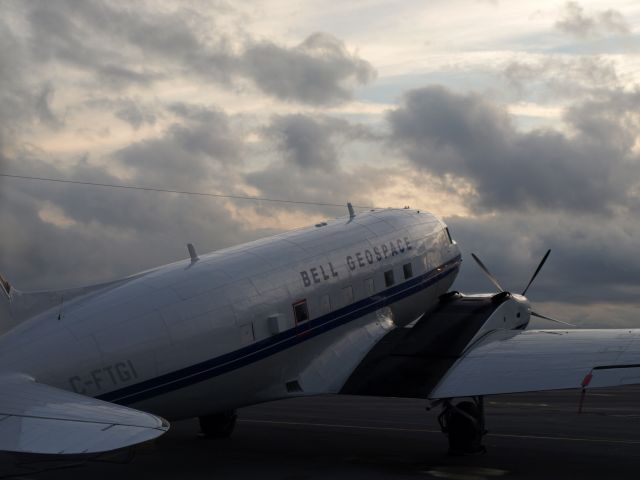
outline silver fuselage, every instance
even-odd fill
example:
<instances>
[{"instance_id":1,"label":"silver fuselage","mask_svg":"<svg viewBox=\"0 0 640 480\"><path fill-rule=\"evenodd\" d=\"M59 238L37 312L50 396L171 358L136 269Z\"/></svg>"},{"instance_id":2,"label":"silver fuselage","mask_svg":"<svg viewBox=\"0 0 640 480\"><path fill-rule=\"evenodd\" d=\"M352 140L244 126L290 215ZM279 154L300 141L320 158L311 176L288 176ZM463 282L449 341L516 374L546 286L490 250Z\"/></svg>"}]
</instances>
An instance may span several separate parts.
<instances>
[{"instance_id":1,"label":"silver fuselage","mask_svg":"<svg viewBox=\"0 0 640 480\"><path fill-rule=\"evenodd\" d=\"M170 419L186 418L255 403L292 396L337 392L373 345L391 329L407 324L432 307L454 280L460 264L460 252L441 221L428 213L408 209L371 211L349 218L338 219L201 256L195 263L185 259L91 291L31 317L0 337L0 371L22 372L50 385L152 412Z\"/></svg>"}]
</instances>

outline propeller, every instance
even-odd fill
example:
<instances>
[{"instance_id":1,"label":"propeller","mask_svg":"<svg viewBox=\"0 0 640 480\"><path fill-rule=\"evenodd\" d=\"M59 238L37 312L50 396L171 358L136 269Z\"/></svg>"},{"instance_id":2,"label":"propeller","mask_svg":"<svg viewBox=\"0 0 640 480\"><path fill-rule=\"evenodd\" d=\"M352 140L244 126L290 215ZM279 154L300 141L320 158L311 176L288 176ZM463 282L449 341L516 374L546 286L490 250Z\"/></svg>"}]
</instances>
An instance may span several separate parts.
<instances>
[{"instance_id":1,"label":"propeller","mask_svg":"<svg viewBox=\"0 0 640 480\"><path fill-rule=\"evenodd\" d=\"M571 323L559 320L546 316L545 316L534 311L531 311L529 315L540 318L554 322L574 327L577 325L571 324Z\"/></svg>"},{"instance_id":2,"label":"propeller","mask_svg":"<svg viewBox=\"0 0 640 480\"><path fill-rule=\"evenodd\" d=\"M473 253L471 253L471 254L473 258L487 277L491 282L500 292L504 292L505 291L501 286L497 280L479 258Z\"/></svg>"},{"instance_id":3,"label":"propeller","mask_svg":"<svg viewBox=\"0 0 640 480\"><path fill-rule=\"evenodd\" d=\"M495 277L478 257L474 253L470 253L472 257L489 280L499 291L509 293L503 289ZM534 273L522 293L522 296L524 296L542 268L546 261L551 251L549 248L544 256L538 265ZM575 327L576 325L540 314L532 310L529 315L561 324Z\"/></svg>"},{"instance_id":4,"label":"propeller","mask_svg":"<svg viewBox=\"0 0 640 480\"><path fill-rule=\"evenodd\" d=\"M541 261L538 266L529 282L523 291L522 294L524 296L543 266L547 259L551 251L549 248Z\"/></svg>"}]
</instances>

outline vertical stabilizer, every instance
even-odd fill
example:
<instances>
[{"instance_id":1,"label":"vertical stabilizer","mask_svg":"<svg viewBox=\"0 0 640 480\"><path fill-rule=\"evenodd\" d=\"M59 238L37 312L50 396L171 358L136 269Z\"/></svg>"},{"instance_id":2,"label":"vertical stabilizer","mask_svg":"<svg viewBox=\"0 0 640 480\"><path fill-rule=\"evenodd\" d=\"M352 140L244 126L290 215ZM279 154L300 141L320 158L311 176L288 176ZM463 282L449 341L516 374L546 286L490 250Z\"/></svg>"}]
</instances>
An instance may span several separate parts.
<instances>
[{"instance_id":1,"label":"vertical stabilizer","mask_svg":"<svg viewBox=\"0 0 640 480\"><path fill-rule=\"evenodd\" d=\"M136 278L135 276L95 285L59 290L52 290L24 292L17 289L0 274L0 336L20 323L29 319L36 315L50 311L53 317L59 317L61 312L61 304L77 298L91 294L96 294L121 285Z\"/></svg>"},{"instance_id":2,"label":"vertical stabilizer","mask_svg":"<svg viewBox=\"0 0 640 480\"><path fill-rule=\"evenodd\" d=\"M0 274L0 334L10 329L15 323L15 322L12 310L12 300L16 291L8 281Z\"/></svg>"},{"instance_id":3,"label":"vertical stabilizer","mask_svg":"<svg viewBox=\"0 0 640 480\"><path fill-rule=\"evenodd\" d=\"M0 286L7 297L9 297L11 292L11 285L0 273Z\"/></svg>"}]
</instances>

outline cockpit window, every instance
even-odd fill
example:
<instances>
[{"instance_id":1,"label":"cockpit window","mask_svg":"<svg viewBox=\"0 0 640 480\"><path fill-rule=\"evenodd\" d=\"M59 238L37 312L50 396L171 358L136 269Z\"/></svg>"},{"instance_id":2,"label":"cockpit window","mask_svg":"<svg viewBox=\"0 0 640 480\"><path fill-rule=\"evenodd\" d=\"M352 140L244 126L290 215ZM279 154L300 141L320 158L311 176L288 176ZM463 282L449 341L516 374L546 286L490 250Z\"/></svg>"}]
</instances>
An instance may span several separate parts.
<instances>
[{"instance_id":1,"label":"cockpit window","mask_svg":"<svg viewBox=\"0 0 640 480\"><path fill-rule=\"evenodd\" d=\"M453 244L453 241L449 230L448 227L445 227L445 230L450 244Z\"/></svg>"}]
</instances>

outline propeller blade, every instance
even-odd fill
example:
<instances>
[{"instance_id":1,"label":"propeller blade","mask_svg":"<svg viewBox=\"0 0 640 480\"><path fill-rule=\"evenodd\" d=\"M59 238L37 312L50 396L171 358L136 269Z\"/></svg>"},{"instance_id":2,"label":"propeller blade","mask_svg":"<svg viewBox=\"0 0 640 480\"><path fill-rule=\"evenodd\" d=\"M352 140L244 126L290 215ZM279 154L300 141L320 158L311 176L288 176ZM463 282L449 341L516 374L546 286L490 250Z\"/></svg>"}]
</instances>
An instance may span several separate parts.
<instances>
[{"instance_id":1,"label":"propeller blade","mask_svg":"<svg viewBox=\"0 0 640 480\"><path fill-rule=\"evenodd\" d=\"M470 254L491 282L500 292L504 292L505 291L500 285L497 280L490 272L478 257L473 253Z\"/></svg>"},{"instance_id":2,"label":"propeller blade","mask_svg":"<svg viewBox=\"0 0 640 480\"><path fill-rule=\"evenodd\" d=\"M531 311L530 314L532 316L544 319L550 321L570 326L575 327L576 327L576 325L566 322L549 317L543 315L533 311Z\"/></svg>"},{"instance_id":3,"label":"propeller blade","mask_svg":"<svg viewBox=\"0 0 640 480\"><path fill-rule=\"evenodd\" d=\"M540 271L547 259L551 251L550 249L549 249L544 256L526 287L522 293L523 297Z\"/></svg>"}]
</instances>

